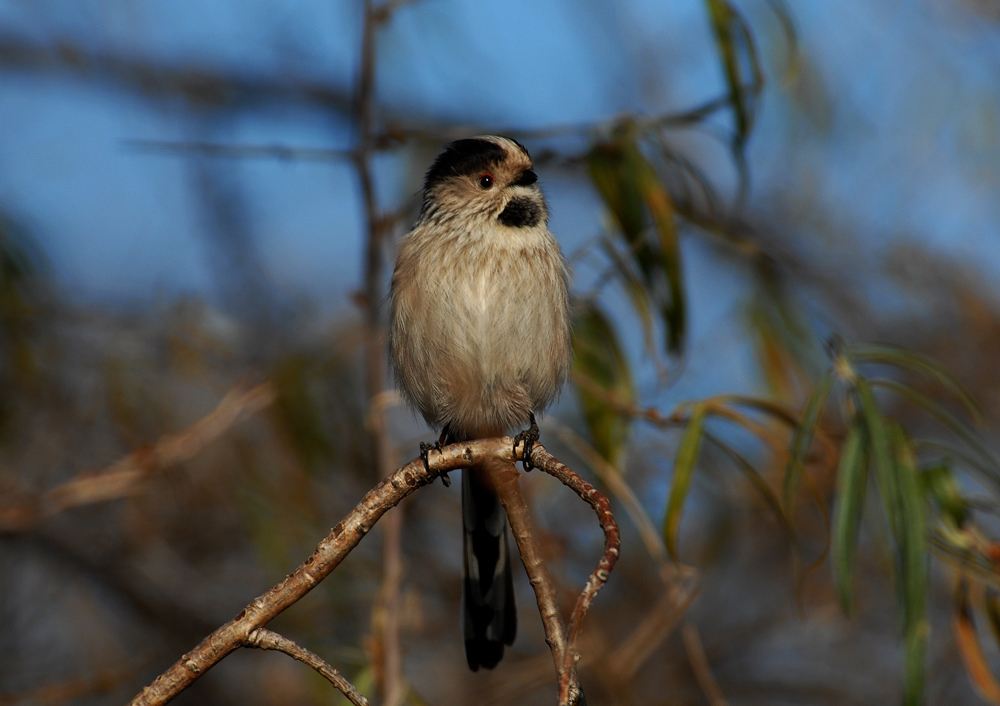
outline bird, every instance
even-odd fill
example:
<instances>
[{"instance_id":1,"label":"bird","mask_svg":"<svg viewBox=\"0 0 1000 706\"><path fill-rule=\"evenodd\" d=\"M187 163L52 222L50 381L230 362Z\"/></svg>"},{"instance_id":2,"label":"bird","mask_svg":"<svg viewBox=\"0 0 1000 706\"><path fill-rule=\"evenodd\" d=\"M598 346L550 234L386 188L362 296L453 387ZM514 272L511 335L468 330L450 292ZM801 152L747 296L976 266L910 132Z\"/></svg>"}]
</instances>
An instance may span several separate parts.
<instances>
[{"instance_id":1,"label":"bird","mask_svg":"<svg viewBox=\"0 0 1000 706\"><path fill-rule=\"evenodd\" d=\"M403 396L441 436L436 445L503 436L510 429L531 424L518 438L525 439L527 452L538 435L535 414L543 412L557 397L568 376L572 359L567 261L548 227L548 209L528 150L515 139L497 136L478 136L449 143L426 172L419 215L411 231L402 239L390 284L388 345L391 365ZM483 468L462 470L463 565L462 628L469 669L494 668L516 637L516 612L507 533L507 518L494 488L495 472L488 464Z\"/></svg>"}]
</instances>

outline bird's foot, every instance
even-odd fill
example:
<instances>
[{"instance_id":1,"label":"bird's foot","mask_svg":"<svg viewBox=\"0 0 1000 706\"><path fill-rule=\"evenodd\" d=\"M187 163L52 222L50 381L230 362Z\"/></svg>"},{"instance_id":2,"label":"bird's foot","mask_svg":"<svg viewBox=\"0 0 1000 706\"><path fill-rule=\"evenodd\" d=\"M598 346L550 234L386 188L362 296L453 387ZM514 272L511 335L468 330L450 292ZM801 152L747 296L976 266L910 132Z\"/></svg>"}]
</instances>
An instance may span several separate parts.
<instances>
[{"instance_id":1,"label":"bird's foot","mask_svg":"<svg viewBox=\"0 0 1000 706\"><path fill-rule=\"evenodd\" d=\"M530 423L529 428L517 434L514 438L514 453L516 454L517 447L520 443L524 442L522 461L525 471L530 471L535 467L532 462L531 458L533 446L538 440L540 436L540 432L533 413L529 415Z\"/></svg>"},{"instance_id":2,"label":"bird's foot","mask_svg":"<svg viewBox=\"0 0 1000 706\"><path fill-rule=\"evenodd\" d=\"M420 457L423 461L427 472L431 472L429 465L429 452L434 449L440 453L446 437L446 432L442 432L440 438L433 444L429 444L425 442L420 442ZM451 481L447 471L441 471L439 474L443 485L450 488Z\"/></svg>"}]
</instances>

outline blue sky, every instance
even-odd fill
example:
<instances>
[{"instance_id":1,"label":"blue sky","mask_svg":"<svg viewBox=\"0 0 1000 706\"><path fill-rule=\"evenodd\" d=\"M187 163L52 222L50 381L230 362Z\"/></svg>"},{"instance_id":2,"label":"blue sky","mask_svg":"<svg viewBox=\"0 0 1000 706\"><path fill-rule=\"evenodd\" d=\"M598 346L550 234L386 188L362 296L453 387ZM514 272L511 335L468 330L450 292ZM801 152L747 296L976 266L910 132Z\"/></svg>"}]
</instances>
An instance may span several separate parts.
<instances>
[{"instance_id":1,"label":"blue sky","mask_svg":"<svg viewBox=\"0 0 1000 706\"><path fill-rule=\"evenodd\" d=\"M739 3L759 37L771 78L750 152L754 184L749 207L766 211L780 198L814 199L817 212L832 213L862 238L863 252L875 259L896 236L911 237L998 275L997 230L1000 214L1000 25L960 2L945 0L818 0L793 6L807 69L792 81L783 73L787 58L780 28L763 0ZM352 137L345 123L317 110L274 105L200 125L183 106L142 98L101 81L0 70L0 206L30 226L42 245L64 290L76 301L132 305L181 293L211 294L214 284L188 158L137 151L126 145L130 139L210 139L217 142L324 147L348 146ZM379 103L423 120L528 128L607 120L626 110L651 114L682 109L719 94L723 83L701 1L607 3L554 0L495 3L421 0L401 9L379 36ZM207 65L251 75L304 76L347 90L355 73L360 33L360 3L304 1L135 2L102 0L40 3L0 1L0 31L48 45L67 39L93 51L142 56L176 66ZM360 280L361 223L354 176L345 164L247 159L232 166L250 212L253 235L273 283L312 296L335 310ZM569 251L598 231L600 209L581 179L561 172L541 176L552 204L554 230ZM429 155L406 154L382 162L379 183L387 204L413 193ZM733 171L717 149L700 157L724 184ZM838 246L812 236L806 218L802 238L812 249Z\"/></svg>"}]
</instances>

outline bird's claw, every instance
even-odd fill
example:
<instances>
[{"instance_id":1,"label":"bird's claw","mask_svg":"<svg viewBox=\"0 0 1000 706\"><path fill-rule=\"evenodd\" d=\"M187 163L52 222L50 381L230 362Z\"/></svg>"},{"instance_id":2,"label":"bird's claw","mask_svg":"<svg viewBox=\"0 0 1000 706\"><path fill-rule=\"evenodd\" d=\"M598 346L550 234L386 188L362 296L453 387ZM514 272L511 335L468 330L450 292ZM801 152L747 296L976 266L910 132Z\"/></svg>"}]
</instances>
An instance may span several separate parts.
<instances>
[{"instance_id":1,"label":"bird's claw","mask_svg":"<svg viewBox=\"0 0 1000 706\"><path fill-rule=\"evenodd\" d=\"M420 442L420 457L424 463L426 471L430 474L431 470L429 464L429 452L432 450L441 451L443 435L441 439L431 445L425 442ZM445 487L450 487L451 481L447 471L440 471L438 475L440 476L442 483Z\"/></svg>"},{"instance_id":2,"label":"bird's claw","mask_svg":"<svg viewBox=\"0 0 1000 706\"><path fill-rule=\"evenodd\" d=\"M515 454L519 444L523 442L524 446L522 458L522 463L525 471L530 471L535 467L531 459L533 447L540 437L540 432L533 414L530 414L530 424L529 428L517 434L514 438L513 450Z\"/></svg>"}]
</instances>

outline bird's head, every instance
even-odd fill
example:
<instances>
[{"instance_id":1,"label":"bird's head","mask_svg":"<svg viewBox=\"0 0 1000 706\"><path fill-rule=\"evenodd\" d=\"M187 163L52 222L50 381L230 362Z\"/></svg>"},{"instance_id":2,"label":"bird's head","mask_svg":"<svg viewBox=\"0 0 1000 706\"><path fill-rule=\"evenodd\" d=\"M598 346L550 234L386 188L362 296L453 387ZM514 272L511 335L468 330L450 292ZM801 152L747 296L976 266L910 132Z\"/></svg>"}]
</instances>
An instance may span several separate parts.
<instances>
[{"instance_id":1,"label":"bird's head","mask_svg":"<svg viewBox=\"0 0 1000 706\"><path fill-rule=\"evenodd\" d=\"M505 227L523 228L546 224L548 216L546 207L528 151L516 140L495 136L482 136L454 141L440 154L426 174L423 195L422 218L443 222L458 219L470 223L496 222Z\"/></svg>"}]
</instances>

